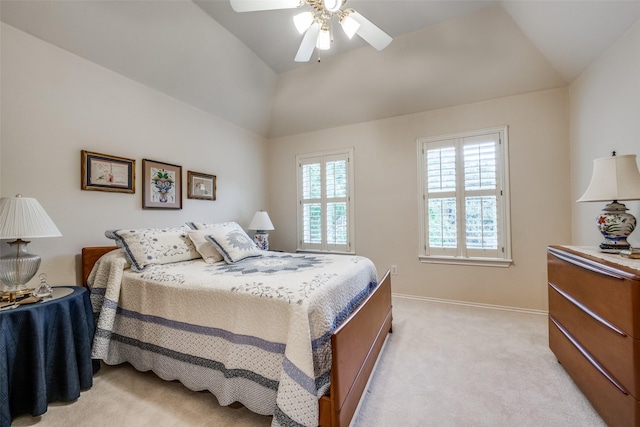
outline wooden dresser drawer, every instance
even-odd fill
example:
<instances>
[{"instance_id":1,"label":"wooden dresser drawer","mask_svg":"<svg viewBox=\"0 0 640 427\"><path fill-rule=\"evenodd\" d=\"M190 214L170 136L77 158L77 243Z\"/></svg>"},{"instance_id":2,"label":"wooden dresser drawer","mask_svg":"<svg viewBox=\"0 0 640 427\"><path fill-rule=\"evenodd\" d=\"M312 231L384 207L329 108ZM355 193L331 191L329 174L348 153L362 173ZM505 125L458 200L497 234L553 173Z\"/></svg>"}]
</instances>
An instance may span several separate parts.
<instances>
[{"instance_id":1,"label":"wooden dresser drawer","mask_svg":"<svg viewBox=\"0 0 640 427\"><path fill-rule=\"evenodd\" d=\"M549 284L549 311L554 319L560 323L575 339L584 349L588 352L621 384L623 388L634 396L640 396L640 345L640 341L632 337L609 323L606 319L600 318L594 313L590 313L588 307L583 307L569 295L560 290L555 289L553 284Z\"/></svg>"},{"instance_id":2,"label":"wooden dresser drawer","mask_svg":"<svg viewBox=\"0 0 640 427\"><path fill-rule=\"evenodd\" d=\"M635 338L640 338L640 285L637 275L631 274L623 269L617 269L609 265L604 265L586 258L574 257L569 253L555 250L550 247L548 255L548 282L568 294L602 318L606 319L618 328Z\"/></svg>"},{"instance_id":3,"label":"wooden dresser drawer","mask_svg":"<svg viewBox=\"0 0 640 427\"><path fill-rule=\"evenodd\" d=\"M558 360L604 420L609 426L624 427L634 427L640 425L640 403L631 395L622 391L595 367L589 360L567 336L568 332L562 330L554 323L553 318L549 318L549 344Z\"/></svg>"}]
</instances>

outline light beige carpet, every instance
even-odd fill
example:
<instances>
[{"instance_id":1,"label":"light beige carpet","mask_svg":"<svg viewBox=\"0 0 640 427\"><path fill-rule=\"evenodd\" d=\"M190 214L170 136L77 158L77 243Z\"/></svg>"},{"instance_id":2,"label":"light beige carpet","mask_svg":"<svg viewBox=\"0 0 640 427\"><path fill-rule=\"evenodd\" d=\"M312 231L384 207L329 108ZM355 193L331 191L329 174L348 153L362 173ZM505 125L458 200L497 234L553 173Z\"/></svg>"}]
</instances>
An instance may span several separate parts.
<instances>
[{"instance_id":1,"label":"light beige carpet","mask_svg":"<svg viewBox=\"0 0 640 427\"><path fill-rule=\"evenodd\" d=\"M357 427L436 426L541 427L606 426L576 387L547 347L547 316L431 302L394 297L394 332L390 336L357 417L352 424ZM154 426L269 426L272 418L253 414L245 408L236 409L219 406L214 396L207 392L192 392L177 382L165 382L151 373L139 373L127 364L113 367L104 365L94 379L94 387L82 393L76 402L68 404L51 404L47 413L40 417L23 416L16 419L13 426Z\"/></svg>"}]
</instances>

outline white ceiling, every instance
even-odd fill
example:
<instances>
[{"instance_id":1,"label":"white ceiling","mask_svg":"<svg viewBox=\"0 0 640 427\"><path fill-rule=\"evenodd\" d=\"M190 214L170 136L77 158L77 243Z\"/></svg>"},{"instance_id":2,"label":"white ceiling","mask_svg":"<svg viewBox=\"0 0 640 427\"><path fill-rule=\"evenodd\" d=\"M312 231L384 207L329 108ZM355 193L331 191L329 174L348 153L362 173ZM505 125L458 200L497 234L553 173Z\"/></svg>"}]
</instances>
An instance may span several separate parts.
<instances>
[{"instance_id":1,"label":"white ceiling","mask_svg":"<svg viewBox=\"0 0 640 427\"><path fill-rule=\"evenodd\" d=\"M408 33L487 8L500 5L507 11L517 24L567 81L571 81L608 47L632 23L640 17L640 0L560 0L513 0L501 1L459 0L348 0L344 7L353 8L393 37ZM200 7L245 44L277 73L293 69L302 65L293 61L302 37L295 30L292 19L301 9L235 13L227 0L194 0ZM323 59L368 45L357 37L348 41L339 28L334 33L335 40L330 51L320 54Z\"/></svg>"},{"instance_id":2,"label":"white ceiling","mask_svg":"<svg viewBox=\"0 0 640 427\"><path fill-rule=\"evenodd\" d=\"M293 16L306 8L242 13L235 12L228 1L194 0L200 7L222 25L235 35L275 71L279 73L304 65L293 61L302 38L293 25ZM343 8L353 8L393 37L415 31L446 20L469 14L486 7L497 5L498 1L417 1L347 0ZM360 47L367 46L366 42L358 37L348 40L337 24L333 44L330 50L322 53L322 58L328 58ZM311 60L316 60L318 50Z\"/></svg>"},{"instance_id":3,"label":"white ceiling","mask_svg":"<svg viewBox=\"0 0 640 427\"><path fill-rule=\"evenodd\" d=\"M512 0L508 1L452 0L350 0L346 3L395 38L389 47L379 53L357 37L349 41L337 29L332 49L317 62L315 55L310 63L299 64L292 61L302 37L296 32L291 20L297 9L246 13L235 13L226 0L0 0L0 19L9 25L244 128L264 136L278 136L505 96L567 85L607 49L640 15L640 0ZM317 82L339 73L342 78L332 80L330 88L346 102L336 103ZM309 114L299 98L305 92L316 101L317 110L332 114Z\"/></svg>"}]
</instances>

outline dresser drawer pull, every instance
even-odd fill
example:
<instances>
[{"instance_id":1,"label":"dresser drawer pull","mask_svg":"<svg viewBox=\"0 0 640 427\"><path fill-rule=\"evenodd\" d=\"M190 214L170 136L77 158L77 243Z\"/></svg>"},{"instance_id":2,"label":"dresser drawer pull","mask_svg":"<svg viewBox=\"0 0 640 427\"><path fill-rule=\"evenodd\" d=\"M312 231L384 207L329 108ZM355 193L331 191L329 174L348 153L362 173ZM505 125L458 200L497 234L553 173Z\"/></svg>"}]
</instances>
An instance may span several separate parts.
<instances>
[{"instance_id":1,"label":"dresser drawer pull","mask_svg":"<svg viewBox=\"0 0 640 427\"><path fill-rule=\"evenodd\" d=\"M623 337L627 337L626 333L592 311L587 307L565 292L557 287L554 283L549 282L548 284L555 290L564 297L592 318Z\"/></svg>"},{"instance_id":2,"label":"dresser drawer pull","mask_svg":"<svg viewBox=\"0 0 640 427\"><path fill-rule=\"evenodd\" d=\"M614 273L614 272L599 268L595 266L577 259L570 257L564 255L554 250L549 251L556 257L569 263L580 267L592 272L599 274L608 276L617 279L622 280L626 279L624 275Z\"/></svg>"},{"instance_id":3,"label":"dresser drawer pull","mask_svg":"<svg viewBox=\"0 0 640 427\"><path fill-rule=\"evenodd\" d=\"M597 361L587 350L583 348L579 342L554 318L550 315L549 317L550 319L560 331L576 348L592 365L595 368L613 384L620 391L627 396L629 394L623 386L603 367Z\"/></svg>"}]
</instances>

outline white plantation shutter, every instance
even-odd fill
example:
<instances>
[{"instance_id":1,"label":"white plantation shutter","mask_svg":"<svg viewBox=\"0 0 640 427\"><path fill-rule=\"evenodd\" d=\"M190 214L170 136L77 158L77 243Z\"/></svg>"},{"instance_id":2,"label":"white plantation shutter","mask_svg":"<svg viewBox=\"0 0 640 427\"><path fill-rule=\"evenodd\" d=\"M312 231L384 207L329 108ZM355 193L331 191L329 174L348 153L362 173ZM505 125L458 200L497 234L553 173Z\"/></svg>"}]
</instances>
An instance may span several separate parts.
<instances>
[{"instance_id":1,"label":"white plantation shutter","mask_svg":"<svg viewBox=\"0 0 640 427\"><path fill-rule=\"evenodd\" d=\"M321 245L322 241L322 206L321 201L322 197L321 174L321 162L312 161L301 165L302 208L303 210L302 220L303 240L309 244L317 245Z\"/></svg>"},{"instance_id":2,"label":"white plantation shutter","mask_svg":"<svg viewBox=\"0 0 640 427\"><path fill-rule=\"evenodd\" d=\"M425 153L425 168L427 172L427 180L428 204L426 221L430 223L428 238L429 247L437 254L454 256L456 253L458 233L457 228L456 189L457 184L456 167L456 151L454 141L442 141L437 144L433 144Z\"/></svg>"},{"instance_id":3,"label":"white plantation shutter","mask_svg":"<svg viewBox=\"0 0 640 427\"><path fill-rule=\"evenodd\" d=\"M485 135L462 138L461 143L462 147L464 174L465 218L465 231L467 256L499 258L498 249L499 236L497 201L499 197L497 157L500 136L497 132Z\"/></svg>"},{"instance_id":4,"label":"white plantation shutter","mask_svg":"<svg viewBox=\"0 0 640 427\"><path fill-rule=\"evenodd\" d=\"M421 174L421 210L423 220L421 224L421 260L431 262L476 262L480 264L494 260L505 266L510 262L510 240L508 206L507 142L506 127L434 138L423 138L418 140Z\"/></svg>"},{"instance_id":5,"label":"white plantation shutter","mask_svg":"<svg viewBox=\"0 0 640 427\"><path fill-rule=\"evenodd\" d=\"M299 205L298 210L298 250L341 252L350 253L354 252L352 244L353 236L352 217L353 213L352 188L352 149L341 151L297 156Z\"/></svg>"}]
</instances>

